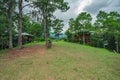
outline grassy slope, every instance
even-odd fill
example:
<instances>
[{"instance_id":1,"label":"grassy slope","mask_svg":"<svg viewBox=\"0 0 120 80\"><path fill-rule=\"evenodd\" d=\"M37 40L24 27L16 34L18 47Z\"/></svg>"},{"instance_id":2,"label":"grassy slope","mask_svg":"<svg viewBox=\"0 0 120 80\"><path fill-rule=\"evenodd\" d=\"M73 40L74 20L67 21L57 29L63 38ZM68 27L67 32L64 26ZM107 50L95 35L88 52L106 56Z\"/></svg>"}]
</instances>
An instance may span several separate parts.
<instances>
[{"instance_id":1,"label":"grassy slope","mask_svg":"<svg viewBox=\"0 0 120 80\"><path fill-rule=\"evenodd\" d=\"M25 56L10 60L6 59L0 59L0 80L120 80L120 55L116 54L114 54L104 49L100 49L87 46L80 45L78 44L62 42L54 42L53 48L48 50L46 50L44 55L36 54L38 53Z\"/></svg>"}]
</instances>

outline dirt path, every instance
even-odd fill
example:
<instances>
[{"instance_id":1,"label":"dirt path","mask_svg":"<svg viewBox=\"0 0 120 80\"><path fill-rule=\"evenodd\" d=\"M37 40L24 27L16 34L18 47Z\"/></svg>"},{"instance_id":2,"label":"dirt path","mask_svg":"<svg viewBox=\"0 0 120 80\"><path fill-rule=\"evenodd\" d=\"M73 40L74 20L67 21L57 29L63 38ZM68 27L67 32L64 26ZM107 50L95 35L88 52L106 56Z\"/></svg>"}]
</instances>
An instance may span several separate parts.
<instances>
[{"instance_id":1,"label":"dirt path","mask_svg":"<svg viewBox=\"0 0 120 80\"><path fill-rule=\"evenodd\" d=\"M15 58L28 55L38 53L41 55L44 55L45 51L46 48L44 46L36 45L37 46L26 47L22 49L15 48L13 49L7 50L6 53L10 55L6 58Z\"/></svg>"}]
</instances>

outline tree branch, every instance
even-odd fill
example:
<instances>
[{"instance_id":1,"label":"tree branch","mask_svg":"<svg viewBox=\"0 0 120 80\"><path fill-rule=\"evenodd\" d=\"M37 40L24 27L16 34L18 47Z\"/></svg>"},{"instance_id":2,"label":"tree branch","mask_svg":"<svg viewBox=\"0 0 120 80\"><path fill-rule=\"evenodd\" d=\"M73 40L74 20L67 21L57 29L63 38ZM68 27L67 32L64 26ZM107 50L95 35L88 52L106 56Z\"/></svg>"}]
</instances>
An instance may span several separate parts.
<instances>
[{"instance_id":1,"label":"tree branch","mask_svg":"<svg viewBox=\"0 0 120 80\"><path fill-rule=\"evenodd\" d=\"M30 3L25 5L22 7L22 9L25 8L25 7L30 5L34 3Z\"/></svg>"}]
</instances>

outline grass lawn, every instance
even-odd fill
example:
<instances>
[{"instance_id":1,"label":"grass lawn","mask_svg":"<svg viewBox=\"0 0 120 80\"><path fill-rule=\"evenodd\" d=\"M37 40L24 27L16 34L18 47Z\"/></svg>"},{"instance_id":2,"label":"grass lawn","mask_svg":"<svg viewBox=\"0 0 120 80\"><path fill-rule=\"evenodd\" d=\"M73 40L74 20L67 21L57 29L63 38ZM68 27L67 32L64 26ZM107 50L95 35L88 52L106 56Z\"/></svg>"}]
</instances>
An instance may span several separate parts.
<instances>
[{"instance_id":1,"label":"grass lawn","mask_svg":"<svg viewBox=\"0 0 120 80\"><path fill-rule=\"evenodd\" d=\"M54 46L50 49L46 49L43 44L39 44L41 46L39 51L31 51L31 54L27 54L19 57L13 58L6 58L5 54L4 56L5 51L1 51L0 54L0 80L120 80L120 54L115 54L104 49L95 48L87 46L72 43L62 42L54 42L53 45ZM30 47L30 46L34 47L37 45L38 47L38 44L33 44L34 43L24 46L26 47Z\"/></svg>"}]
</instances>

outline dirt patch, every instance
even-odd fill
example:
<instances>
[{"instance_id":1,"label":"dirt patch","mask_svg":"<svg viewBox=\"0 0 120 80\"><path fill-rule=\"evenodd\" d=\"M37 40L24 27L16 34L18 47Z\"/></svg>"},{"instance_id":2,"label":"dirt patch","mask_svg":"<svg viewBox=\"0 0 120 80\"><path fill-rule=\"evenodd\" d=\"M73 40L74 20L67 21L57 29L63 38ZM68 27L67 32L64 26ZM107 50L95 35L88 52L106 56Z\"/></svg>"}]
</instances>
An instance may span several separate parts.
<instances>
[{"instance_id":1,"label":"dirt patch","mask_svg":"<svg viewBox=\"0 0 120 80\"><path fill-rule=\"evenodd\" d=\"M46 47L45 49L45 46L35 45L37 46L26 47L22 49L20 49L16 48L8 50L4 53L8 54L10 55L6 58L15 58L28 55L31 54L39 53L40 55L44 55Z\"/></svg>"}]
</instances>

